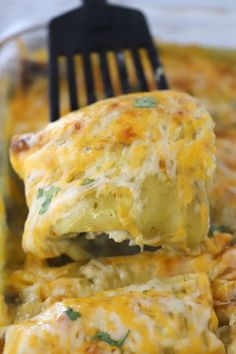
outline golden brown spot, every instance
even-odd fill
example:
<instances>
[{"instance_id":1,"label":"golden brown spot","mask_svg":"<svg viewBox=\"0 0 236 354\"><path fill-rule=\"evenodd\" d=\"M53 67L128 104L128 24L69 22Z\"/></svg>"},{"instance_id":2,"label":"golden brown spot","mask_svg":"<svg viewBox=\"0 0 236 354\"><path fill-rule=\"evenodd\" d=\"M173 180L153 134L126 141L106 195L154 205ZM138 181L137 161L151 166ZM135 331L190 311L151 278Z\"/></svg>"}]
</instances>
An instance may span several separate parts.
<instances>
[{"instance_id":1,"label":"golden brown spot","mask_svg":"<svg viewBox=\"0 0 236 354\"><path fill-rule=\"evenodd\" d=\"M74 125L75 130L80 130L81 128L81 123L79 122L75 122Z\"/></svg>"},{"instance_id":2,"label":"golden brown spot","mask_svg":"<svg viewBox=\"0 0 236 354\"><path fill-rule=\"evenodd\" d=\"M132 143L134 137L136 137L136 133L134 131L132 127L128 127L124 129L121 133L120 138L120 142L126 145L126 144L128 145Z\"/></svg>"},{"instance_id":3,"label":"golden brown spot","mask_svg":"<svg viewBox=\"0 0 236 354\"><path fill-rule=\"evenodd\" d=\"M216 132L216 136L220 138L226 138L234 140L236 137L236 131L232 130L225 130L221 129L223 130L219 130Z\"/></svg>"},{"instance_id":4,"label":"golden brown spot","mask_svg":"<svg viewBox=\"0 0 236 354\"><path fill-rule=\"evenodd\" d=\"M5 340L5 335L3 335L0 339L0 353L2 353L4 348Z\"/></svg>"},{"instance_id":5,"label":"golden brown spot","mask_svg":"<svg viewBox=\"0 0 236 354\"><path fill-rule=\"evenodd\" d=\"M119 104L118 102L112 102L114 103L110 104L110 108L116 108L120 105Z\"/></svg>"},{"instance_id":6,"label":"golden brown spot","mask_svg":"<svg viewBox=\"0 0 236 354\"><path fill-rule=\"evenodd\" d=\"M164 160L160 160L159 163L160 168L163 169L166 167L166 164Z\"/></svg>"},{"instance_id":7,"label":"golden brown spot","mask_svg":"<svg viewBox=\"0 0 236 354\"><path fill-rule=\"evenodd\" d=\"M13 137L11 141L11 148L12 152L17 153L23 152L33 148L37 146L39 148L43 146L43 145L47 143L46 138L46 137L43 133L43 132L38 133L40 134L35 134L31 133Z\"/></svg>"},{"instance_id":8,"label":"golden brown spot","mask_svg":"<svg viewBox=\"0 0 236 354\"><path fill-rule=\"evenodd\" d=\"M184 113L184 111L182 110L178 110L177 113L179 115L183 115Z\"/></svg>"},{"instance_id":9,"label":"golden brown spot","mask_svg":"<svg viewBox=\"0 0 236 354\"><path fill-rule=\"evenodd\" d=\"M180 77L175 77L172 79L172 83L173 87L181 87L181 90L188 92L192 89L191 88L193 85L189 79L190 78L183 78L182 76Z\"/></svg>"},{"instance_id":10,"label":"golden brown spot","mask_svg":"<svg viewBox=\"0 0 236 354\"><path fill-rule=\"evenodd\" d=\"M91 344L86 350L86 353L91 354L101 354L104 352L99 348L98 343L94 342L96 343Z\"/></svg>"},{"instance_id":11,"label":"golden brown spot","mask_svg":"<svg viewBox=\"0 0 236 354\"><path fill-rule=\"evenodd\" d=\"M16 153L21 153L19 152L25 151L29 149L30 149L30 147L27 141L27 138L25 137L21 138L15 137L12 139L11 146L11 150Z\"/></svg>"},{"instance_id":12,"label":"golden brown spot","mask_svg":"<svg viewBox=\"0 0 236 354\"><path fill-rule=\"evenodd\" d=\"M184 116L183 118L184 115L182 111L181 115L178 111L174 117L174 121L178 124L181 124L183 122Z\"/></svg>"}]
</instances>

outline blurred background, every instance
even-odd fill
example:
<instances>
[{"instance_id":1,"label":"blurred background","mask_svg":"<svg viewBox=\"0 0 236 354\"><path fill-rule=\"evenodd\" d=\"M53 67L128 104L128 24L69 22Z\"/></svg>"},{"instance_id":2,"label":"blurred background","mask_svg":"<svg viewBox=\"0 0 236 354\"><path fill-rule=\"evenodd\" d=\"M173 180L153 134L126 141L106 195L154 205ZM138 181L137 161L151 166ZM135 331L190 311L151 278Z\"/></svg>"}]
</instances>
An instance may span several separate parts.
<instances>
[{"instance_id":1,"label":"blurred background","mask_svg":"<svg viewBox=\"0 0 236 354\"><path fill-rule=\"evenodd\" d=\"M153 34L162 40L170 42L189 43L193 43L210 46L219 46L231 48L236 48L236 0L134 0L109 0L112 3L140 8L147 16ZM75 7L82 2L78 0L10 0L6 1L0 0L0 41L8 36L32 25L46 23L51 17Z\"/></svg>"}]
</instances>

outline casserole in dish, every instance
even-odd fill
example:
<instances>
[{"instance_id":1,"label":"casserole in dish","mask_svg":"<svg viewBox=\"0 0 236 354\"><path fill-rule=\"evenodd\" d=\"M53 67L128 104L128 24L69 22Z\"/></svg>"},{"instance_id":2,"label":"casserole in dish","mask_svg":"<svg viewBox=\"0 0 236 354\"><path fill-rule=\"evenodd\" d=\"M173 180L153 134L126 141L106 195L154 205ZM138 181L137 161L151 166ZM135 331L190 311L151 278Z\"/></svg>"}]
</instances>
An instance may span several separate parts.
<instances>
[{"instance_id":1,"label":"casserole in dish","mask_svg":"<svg viewBox=\"0 0 236 354\"><path fill-rule=\"evenodd\" d=\"M207 106L216 124L216 173L212 184L208 186L211 219L210 238L206 237L208 226L208 203L203 189L202 205L207 211L199 226L200 233L193 232L198 246L194 253L186 254L186 246L175 249L172 242L161 250L147 249L141 254L139 247L131 246L124 239L118 252L118 245L105 239L99 244L92 243L92 249L88 246L92 240L83 239L83 256L78 258L80 245L75 237L68 249L64 241L62 248L46 247L46 251L23 244L27 255L22 250L21 239L27 212L22 185L8 164L8 144L13 135L38 131L46 126L48 117L47 92L46 55L42 47L44 30L37 30L39 41L35 41L33 31L16 40L14 48L19 55L17 60L9 60L6 71L2 74L3 124L2 177L6 214L1 207L2 222L1 226L2 258L1 308L2 342L3 353L34 352L45 350L53 353L78 351L92 353L104 353L117 352L122 349L124 353L144 353L137 345L139 337L143 343L147 343L146 352L182 353L190 348L197 353L235 353L235 313L236 265L234 240L236 208L235 181L235 98L236 74L235 66L236 56L233 51L206 49L192 46L160 45L161 57L167 72L171 88L187 92L196 97ZM45 201L46 192L43 185L32 185L25 183L29 208L37 201L37 219L30 218L29 223L35 221L30 231L39 228L43 246L49 234L44 232L44 223L38 220L40 216L47 217L45 213L39 215L39 211ZM19 164L20 155L13 151L12 160L17 171L26 179L27 175L37 169L39 159L30 150L25 152L37 163L32 169L25 154ZM159 347L153 347L153 339L146 339L146 332L139 329L149 325L149 317L155 323L164 320L170 342L159 328L154 329L153 336L159 339ZM124 325L126 301L133 304L134 298L140 298L139 310L132 313L133 325ZM164 300L171 304L177 300L183 310L180 316L172 315L168 308L162 309L159 304ZM190 316L198 321L203 317L206 321L187 327L185 321ZM210 127L208 145L202 153L198 148L196 159L204 155L211 144L211 131ZM178 339L184 331L186 335L185 347L178 347ZM62 84L63 112L67 113L67 98ZM116 73L111 64L114 87L119 95ZM60 157L66 165L70 160L52 152L55 164ZM100 310L109 321L100 323L96 315ZM60 196L59 191L55 190L49 195L52 202ZM124 146L135 137L129 133L122 142ZM57 134L63 124L63 119L54 126ZM86 315L93 323L93 328L83 322ZM71 337L64 343L63 334L71 331ZM58 235L66 234L69 229L58 228ZM96 229L82 229L75 232L97 232ZM28 239L34 239L35 234L26 230ZM176 203L171 213L174 217L179 208ZM160 241L151 246L163 245L164 236ZM121 324L109 323L113 317ZM99 222L105 227L109 226L106 220ZM131 78L135 91L135 78L131 73ZM41 197L37 198L37 191L42 188ZM56 208L48 218L49 222L55 214ZM136 315L141 327L136 329ZM30 138L38 137L41 133L33 133ZM51 164L48 176L52 176L53 167ZM193 307L187 307L186 302L192 301ZM182 299L181 290L188 289ZM97 90L103 92L98 80ZM208 161L213 169L213 157ZM95 73L98 65L94 57ZM144 52L143 63L147 65ZM82 180L93 177L85 175ZM12 145L19 143L18 137ZM81 64L78 57L78 71ZM195 347L193 337L197 338ZM45 164L45 155L41 160ZM151 311L147 306L151 302ZM114 313L110 317L111 307ZM166 228L172 226L165 223ZM174 204L173 196L170 200ZM42 330L46 326L48 331Z\"/></svg>"}]
</instances>

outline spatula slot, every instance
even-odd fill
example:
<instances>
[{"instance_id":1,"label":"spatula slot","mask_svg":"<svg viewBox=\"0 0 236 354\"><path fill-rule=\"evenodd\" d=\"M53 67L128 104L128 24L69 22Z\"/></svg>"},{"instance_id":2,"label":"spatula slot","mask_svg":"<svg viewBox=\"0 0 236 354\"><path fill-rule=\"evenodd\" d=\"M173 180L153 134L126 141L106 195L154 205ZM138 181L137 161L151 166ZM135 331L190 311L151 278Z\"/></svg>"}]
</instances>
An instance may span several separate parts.
<instances>
[{"instance_id":1,"label":"spatula slot","mask_svg":"<svg viewBox=\"0 0 236 354\"><path fill-rule=\"evenodd\" d=\"M136 70L138 79L139 91L147 91L148 89L147 81L145 77L145 73L144 73L140 57L140 54L137 48L133 48L132 50L132 54L134 63Z\"/></svg>"},{"instance_id":2,"label":"spatula slot","mask_svg":"<svg viewBox=\"0 0 236 354\"><path fill-rule=\"evenodd\" d=\"M153 68L148 55L147 50L146 48L139 48L139 52L140 60L142 65L143 71L145 75L147 83L148 89L148 91L156 90L157 88L157 84L155 80Z\"/></svg>"},{"instance_id":3,"label":"spatula slot","mask_svg":"<svg viewBox=\"0 0 236 354\"><path fill-rule=\"evenodd\" d=\"M71 55L67 55L66 59L67 69L68 83L69 89L69 93L70 105L71 111L78 109L77 91L76 80L75 72L74 57L70 54Z\"/></svg>"},{"instance_id":4,"label":"spatula slot","mask_svg":"<svg viewBox=\"0 0 236 354\"><path fill-rule=\"evenodd\" d=\"M108 61L107 54L105 51L101 51L99 54L100 59L101 71L104 88L105 97L110 97L114 96L114 91L112 85L111 76L110 74Z\"/></svg>"},{"instance_id":5,"label":"spatula slot","mask_svg":"<svg viewBox=\"0 0 236 354\"><path fill-rule=\"evenodd\" d=\"M157 55L157 52L155 48L151 47L150 46L147 50L148 55L153 69L155 80L159 89L168 89L168 85L165 77L163 68Z\"/></svg>"},{"instance_id":6,"label":"spatula slot","mask_svg":"<svg viewBox=\"0 0 236 354\"><path fill-rule=\"evenodd\" d=\"M95 103L96 99L94 88L94 81L92 73L92 68L90 55L88 52L84 52L83 54L82 52L83 62L83 66L85 74L86 89L87 95L87 104Z\"/></svg>"},{"instance_id":7,"label":"spatula slot","mask_svg":"<svg viewBox=\"0 0 236 354\"><path fill-rule=\"evenodd\" d=\"M125 62L124 54L122 50L115 51L116 61L119 73L121 86L122 90L122 93L126 94L127 93L131 92L131 88L128 80L128 76L126 67Z\"/></svg>"}]
</instances>

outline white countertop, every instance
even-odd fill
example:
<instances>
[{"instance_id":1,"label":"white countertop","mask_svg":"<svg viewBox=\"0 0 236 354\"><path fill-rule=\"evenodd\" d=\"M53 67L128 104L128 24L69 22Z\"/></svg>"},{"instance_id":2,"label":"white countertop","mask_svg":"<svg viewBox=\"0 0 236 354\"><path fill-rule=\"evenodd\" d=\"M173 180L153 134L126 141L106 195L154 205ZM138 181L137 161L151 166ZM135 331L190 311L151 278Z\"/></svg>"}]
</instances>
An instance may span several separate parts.
<instances>
[{"instance_id":1,"label":"white countertop","mask_svg":"<svg viewBox=\"0 0 236 354\"><path fill-rule=\"evenodd\" d=\"M163 40L184 43L200 43L204 45L229 47L236 48L236 0L112 0L110 2L123 5L136 7L142 10L146 14L153 34ZM0 40L15 32L32 25L47 22L51 17L76 7L81 2L78 0L0 0Z\"/></svg>"}]
</instances>

